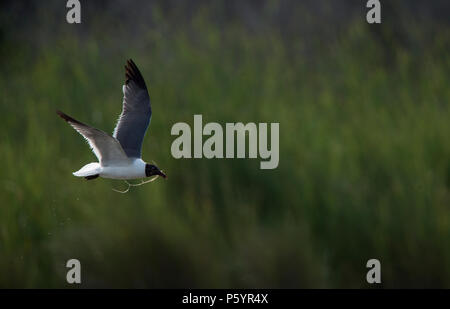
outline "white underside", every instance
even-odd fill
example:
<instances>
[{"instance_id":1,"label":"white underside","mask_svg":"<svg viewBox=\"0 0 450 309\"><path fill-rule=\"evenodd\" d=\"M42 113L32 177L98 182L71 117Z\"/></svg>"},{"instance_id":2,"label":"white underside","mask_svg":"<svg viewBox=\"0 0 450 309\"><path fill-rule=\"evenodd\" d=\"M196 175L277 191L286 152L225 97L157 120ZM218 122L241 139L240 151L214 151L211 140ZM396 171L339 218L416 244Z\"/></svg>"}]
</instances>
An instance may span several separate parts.
<instances>
[{"instance_id":1,"label":"white underside","mask_svg":"<svg viewBox=\"0 0 450 309\"><path fill-rule=\"evenodd\" d=\"M146 177L145 172L145 167L146 163L141 159L134 159L129 161L128 161L117 164L105 166L101 166L99 162L90 163L84 166L78 171L74 172L73 175L79 177L93 176L98 174L100 177L114 179L133 179L142 178Z\"/></svg>"}]
</instances>

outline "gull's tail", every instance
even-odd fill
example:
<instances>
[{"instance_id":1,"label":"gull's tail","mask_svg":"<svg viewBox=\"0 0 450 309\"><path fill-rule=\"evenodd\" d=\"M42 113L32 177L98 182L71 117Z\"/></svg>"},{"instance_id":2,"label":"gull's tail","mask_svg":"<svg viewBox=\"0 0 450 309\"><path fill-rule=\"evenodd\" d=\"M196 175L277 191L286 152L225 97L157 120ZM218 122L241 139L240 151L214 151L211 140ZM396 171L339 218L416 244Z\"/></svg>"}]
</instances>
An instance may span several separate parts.
<instances>
[{"instance_id":1,"label":"gull's tail","mask_svg":"<svg viewBox=\"0 0 450 309\"><path fill-rule=\"evenodd\" d=\"M98 175L101 171L101 167L99 163L97 162L92 162L94 163L90 163L84 166L79 170L73 173L74 176L81 177L86 177Z\"/></svg>"}]
</instances>

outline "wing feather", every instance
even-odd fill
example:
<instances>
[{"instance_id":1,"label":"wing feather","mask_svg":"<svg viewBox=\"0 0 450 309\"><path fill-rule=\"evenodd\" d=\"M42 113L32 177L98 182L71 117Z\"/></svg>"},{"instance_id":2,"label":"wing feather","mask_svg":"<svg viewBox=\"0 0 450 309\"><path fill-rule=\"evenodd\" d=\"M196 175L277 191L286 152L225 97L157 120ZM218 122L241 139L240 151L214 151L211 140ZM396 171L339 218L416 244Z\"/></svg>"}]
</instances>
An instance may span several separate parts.
<instances>
[{"instance_id":1,"label":"wing feather","mask_svg":"<svg viewBox=\"0 0 450 309\"><path fill-rule=\"evenodd\" d=\"M139 70L133 61L130 59L125 67L125 72L126 80L123 89L123 103L122 112L119 117L118 121L114 130L113 135L120 143L128 157L133 158L141 158L141 153L143 140L150 122L152 112L151 109L150 99L145 82Z\"/></svg>"},{"instance_id":2,"label":"wing feather","mask_svg":"<svg viewBox=\"0 0 450 309\"><path fill-rule=\"evenodd\" d=\"M126 155L119 142L115 138L100 130L89 126L80 122L77 120L60 111L57 111L57 114L66 121L79 133L83 136L88 143L94 153L102 166L106 166L111 164L130 160L127 155Z\"/></svg>"}]
</instances>

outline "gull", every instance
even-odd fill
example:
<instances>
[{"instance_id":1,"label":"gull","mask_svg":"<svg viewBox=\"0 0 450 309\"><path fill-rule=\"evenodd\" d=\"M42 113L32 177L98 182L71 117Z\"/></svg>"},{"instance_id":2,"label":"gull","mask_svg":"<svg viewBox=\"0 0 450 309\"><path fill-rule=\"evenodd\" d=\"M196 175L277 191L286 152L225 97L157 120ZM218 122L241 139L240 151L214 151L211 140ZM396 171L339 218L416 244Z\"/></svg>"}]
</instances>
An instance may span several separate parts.
<instances>
[{"instance_id":1,"label":"gull","mask_svg":"<svg viewBox=\"0 0 450 309\"><path fill-rule=\"evenodd\" d=\"M125 68L126 81L122 89L124 94L122 112L119 117L112 136L100 130L85 124L58 110L57 114L66 121L79 133L85 138L99 162L93 162L84 166L79 170L73 173L74 176L83 177L88 180L94 179L100 176L104 178L128 180L155 176L153 179L139 184L126 183L129 185L127 190L120 193L126 193L130 187L143 184L153 180L159 176L166 178L166 174L164 173L155 165L144 162L141 157L142 145L143 139L149 125L152 113L149 96L145 82L139 70L133 61L129 59Z\"/></svg>"}]
</instances>

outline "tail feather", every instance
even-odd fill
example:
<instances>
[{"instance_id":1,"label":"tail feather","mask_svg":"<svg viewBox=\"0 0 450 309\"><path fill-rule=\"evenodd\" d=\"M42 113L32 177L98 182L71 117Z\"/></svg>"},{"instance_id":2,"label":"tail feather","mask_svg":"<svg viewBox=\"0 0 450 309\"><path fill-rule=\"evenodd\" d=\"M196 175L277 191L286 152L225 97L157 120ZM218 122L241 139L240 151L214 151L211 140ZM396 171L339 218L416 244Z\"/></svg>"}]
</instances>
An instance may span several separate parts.
<instances>
[{"instance_id":1,"label":"tail feather","mask_svg":"<svg viewBox=\"0 0 450 309\"><path fill-rule=\"evenodd\" d=\"M101 168L99 163L97 162L92 162L94 163L90 163L84 166L79 170L73 173L73 175L79 177L83 177L92 176L100 174L100 172Z\"/></svg>"}]
</instances>

